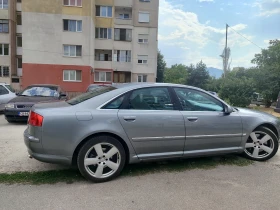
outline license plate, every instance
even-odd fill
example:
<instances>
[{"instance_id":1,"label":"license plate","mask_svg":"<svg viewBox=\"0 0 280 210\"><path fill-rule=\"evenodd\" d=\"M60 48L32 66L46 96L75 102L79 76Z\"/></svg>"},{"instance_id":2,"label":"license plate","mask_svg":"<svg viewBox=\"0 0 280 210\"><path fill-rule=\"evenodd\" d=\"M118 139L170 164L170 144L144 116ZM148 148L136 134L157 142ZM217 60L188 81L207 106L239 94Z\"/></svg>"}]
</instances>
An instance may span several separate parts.
<instances>
[{"instance_id":1,"label":"license plate","mask_svg":"<svg viewBox=\"0 0 280 210\"><path fill-rule=\"evenodd\" d=\"M29 112L19 112L19 116L29 116Z\"/></svg>"}]
</instances>

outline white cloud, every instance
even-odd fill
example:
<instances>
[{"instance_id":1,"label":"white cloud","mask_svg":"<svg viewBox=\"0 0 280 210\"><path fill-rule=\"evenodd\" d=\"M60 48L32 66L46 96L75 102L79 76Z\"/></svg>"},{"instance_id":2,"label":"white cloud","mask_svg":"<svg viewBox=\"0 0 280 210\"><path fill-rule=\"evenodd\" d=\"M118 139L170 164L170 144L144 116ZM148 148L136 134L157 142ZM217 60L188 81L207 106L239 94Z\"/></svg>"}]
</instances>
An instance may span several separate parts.
<instances>
[{"instance_id":1,"label":"white cloud","mask_svg":"<svg viewBox=\"0 0 280 210\"><path fill-rule=\"evenodd\" d=\"M257 16L260 16L269 17L273 15L280 14L280 0L256 0L252 5L252 7L256 7L259 8L259 12Z\"/></svg>"}]
</instances>

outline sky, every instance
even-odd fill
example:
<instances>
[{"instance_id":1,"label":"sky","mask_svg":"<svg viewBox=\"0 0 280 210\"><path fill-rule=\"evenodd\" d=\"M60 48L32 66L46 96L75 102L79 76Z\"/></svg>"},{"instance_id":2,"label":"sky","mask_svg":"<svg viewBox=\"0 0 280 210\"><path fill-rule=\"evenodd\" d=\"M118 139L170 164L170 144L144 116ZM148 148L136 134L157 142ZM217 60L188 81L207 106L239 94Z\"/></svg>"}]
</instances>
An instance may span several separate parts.
<instances>
[{"instance_id":1,"label":"sky","mask_svg":"<svg viewBox=\"0 0 280 210\"><path fill-rule=\"evenodd\" d=\"M254 65L250 62L256 53L260 53L261 49L268 48L270 39L280 39L280 0L159 0L160 4L159 13L159 30L158 35L159 49L163 54L168 67L179 62L188 65L192 63L195 64L202 60L207 66L222 69L222 60L220 56L225 46L226 23L231 27L228 30L228 45L231 49L231 67L249 67ZM253 41L253 44L247 40Z\"/></svg>"}]
</instances>

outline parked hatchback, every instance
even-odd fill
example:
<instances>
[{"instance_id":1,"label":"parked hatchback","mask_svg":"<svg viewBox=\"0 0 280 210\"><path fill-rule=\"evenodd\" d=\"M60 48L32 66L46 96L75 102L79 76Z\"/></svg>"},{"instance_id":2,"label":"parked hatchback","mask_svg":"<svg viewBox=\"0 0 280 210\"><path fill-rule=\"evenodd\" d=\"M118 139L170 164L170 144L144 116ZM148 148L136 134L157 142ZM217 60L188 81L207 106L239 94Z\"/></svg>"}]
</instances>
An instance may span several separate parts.
<instances>
[{"instance_id":1,"label":"parked hatchback","mask_svg":"<svg viewBox=\"0 0 280 210\"><path fill-rule=\"evenodd\" d=\"M273 157L278 150L280 121L271 115L246 109L233 108L220 99L198 88L172 84L128 84L117 87L103 87L91 92L86 93L64 102L39 104L32 107L27 129L24 133L24 139L30 156L44 162L68 164L77 164L82 175L91 181L100 182L111 180L120 174L125 164L159 160L215 155L233 153L239 154L243 153L245 157L258 161L264 161Z\"/></svg>"},{"instance_id":2,"label":"parked hatchback","mask_svg":"<svg viewBox=\"0 0 280 210\"><path fill-rule=\"evenodd\" d=\"M0 112L3 112L5 109L5 105L12 99L16 97L15 91L13 89L9 84L4 83L0 83Z\"/></svg>"},{"instance_id":3,"label":"parked hatchback","mask_svg":"<svg viewBox=\"0 0 280 210\"><path fill-rule=\"evenodd\" d=\"M17 97L16 97L11 100L10 100L8 104L6 104L4 113L5 117L8 122L23 121L27 121L29 114L29 112L31 108L34 104L46 102L53 102L61 100L66 100L67 98L66 93L62 90L60 86L54 85L47 85L43 84L45 85L33 85L29 86L21 92L17 94Z\"/></svg>"}]
</instances>

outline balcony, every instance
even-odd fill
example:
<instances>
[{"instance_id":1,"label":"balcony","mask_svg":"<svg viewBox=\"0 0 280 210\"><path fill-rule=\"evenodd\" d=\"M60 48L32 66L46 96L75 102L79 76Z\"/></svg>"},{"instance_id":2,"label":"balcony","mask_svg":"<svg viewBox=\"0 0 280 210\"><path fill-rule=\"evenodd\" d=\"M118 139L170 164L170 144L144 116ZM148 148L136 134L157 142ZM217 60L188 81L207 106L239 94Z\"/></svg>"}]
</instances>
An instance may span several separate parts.
<instances>
[{"instance_id":1,"label":"balcony","mask_svg":"<svg viewBox=\"0 0 280 210\"><path fill-rule=\"evenodd\" d=\"M95 52L95 68L98 69L112 69L112 50L108 50L96 49Z\"/></svg>"},{"instance_id":2,"label":"balcony","mask_svg":"<svg viewBox=\"0 0 280 210\"><path fill-rule=\"evenodd\" d=\"M115 24L118 25L131 25L133 24L132 17L132 8L130 7L115 7Z\"/></svg>"},{"instance_id":3,"label":"balcony","mask_svg":"<svg viewBox=\"0 0 280 210\"><path fill-rule=\"evenodd\" d=\"M115 7L128 7L132 8L133 4L133 0L124 0L126 1L122 0L114 0Z\"/></svg>"},{"instance_id":4,"label":"balcony","mask_svg":"<svg viewBox=\"0 0 280 210\"><path fill-rule=\"evenodd\" d=\"M22 11L22 3L16 3L16 11Z\"/></svg>"},{"instance_id":5,"label":"balcony","mask_svg":"<svg viewBox=\"0 0 280 210\"><path fill-rule=\"evenodd\" d=\"M17 55L22 55L22 47L17 47Z\"/></svg>"},{"instance_id":6,"label":"balcony","mask_svg":"<svg viewBox=\"0 0 280 210\"><path fill-rule=\"evenodd\" d=\"M133 67L132 62L113 62L112 65L113 68L111 68L115 70L114 71L129 72L131 72Z\"/></svg>"},{"instance_id":7,"label":"balcony","mask_svg":"<svg viewBox=\"0 0 280 210\"><path fill-rule=\"evenodd\" d=\"M132 25L133 24L132 19L127 19L119 18L115 18L115 22L114 20L115 25Z\"/></svg>"}]
</instances>

